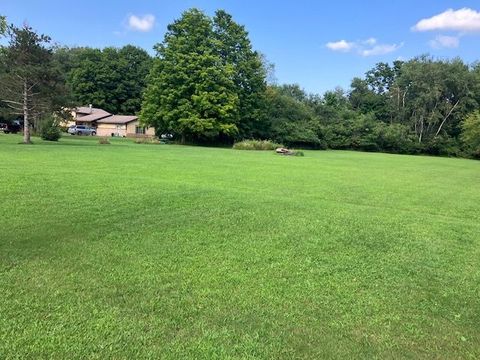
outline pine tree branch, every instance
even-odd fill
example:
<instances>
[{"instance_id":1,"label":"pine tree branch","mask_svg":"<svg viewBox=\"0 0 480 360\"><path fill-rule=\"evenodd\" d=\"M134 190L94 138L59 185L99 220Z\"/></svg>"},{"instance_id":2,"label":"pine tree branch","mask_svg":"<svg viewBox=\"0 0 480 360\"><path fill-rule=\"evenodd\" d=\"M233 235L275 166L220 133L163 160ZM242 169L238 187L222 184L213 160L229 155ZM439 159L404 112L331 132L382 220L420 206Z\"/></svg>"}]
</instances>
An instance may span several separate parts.
<instances>
[{"instance_id":1,"label":"pine tree branch","mask_svg":"<svg viewBox=\"0 0 480 360\"><path fill-rule=\"evenodd\" d=\"M16 104L22 106L23 106L23 103L15 101L2 99L1 101L7 103L12 104Z\"/></svg>"}]
</instances>

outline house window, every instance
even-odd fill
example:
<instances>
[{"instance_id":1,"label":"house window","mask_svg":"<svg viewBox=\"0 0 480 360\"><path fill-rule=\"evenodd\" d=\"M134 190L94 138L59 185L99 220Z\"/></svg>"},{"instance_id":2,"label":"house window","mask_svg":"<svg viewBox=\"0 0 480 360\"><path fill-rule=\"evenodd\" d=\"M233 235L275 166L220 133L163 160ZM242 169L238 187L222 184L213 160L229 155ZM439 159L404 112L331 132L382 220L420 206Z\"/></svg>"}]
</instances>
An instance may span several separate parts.
<instances>
[{"instance_id":1,"label":"house window","mask_svg":"<svg viewBox=\"0 0 480 360\"><path fill-rule=\"evenodd\" d=\"M145 127L136 126L135 129L135 133L138 134L145 134Z\"/></svg>"}]
</instances>

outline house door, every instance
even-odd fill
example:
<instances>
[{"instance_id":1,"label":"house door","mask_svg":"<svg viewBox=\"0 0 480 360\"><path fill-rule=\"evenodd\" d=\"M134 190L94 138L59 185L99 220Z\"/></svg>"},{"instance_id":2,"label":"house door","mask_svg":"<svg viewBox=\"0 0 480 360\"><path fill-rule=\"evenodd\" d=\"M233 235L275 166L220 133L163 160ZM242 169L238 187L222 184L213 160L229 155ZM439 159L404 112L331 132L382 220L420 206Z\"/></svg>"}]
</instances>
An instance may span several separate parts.
<instances>
[{"instance_id":1,"label":"house door","mask_svg":"<svg viewBox=\"0 0 480 360\"><path fill-rule=\"evenodd\" d=\"M125 126L123 125L117 125L116 127L117 131L116 134L117 136L121 136L124 137L125 135Z\"/></svg>"}]
</instances>

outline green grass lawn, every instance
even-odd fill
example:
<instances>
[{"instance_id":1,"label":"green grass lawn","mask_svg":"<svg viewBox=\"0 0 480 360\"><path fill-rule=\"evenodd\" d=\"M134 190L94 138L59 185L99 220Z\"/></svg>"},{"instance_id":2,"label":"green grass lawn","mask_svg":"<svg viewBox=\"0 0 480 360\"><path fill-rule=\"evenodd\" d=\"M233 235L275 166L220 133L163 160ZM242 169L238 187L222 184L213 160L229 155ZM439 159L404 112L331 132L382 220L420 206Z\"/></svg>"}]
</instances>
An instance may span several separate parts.
<instances>
[{"instance_id":1,"label":"green grass lawn","mask_svg":"<svg viewBox=\"0 0 480 360\"><path fill-rule=\"evenodd\" d=\"M65 137L58 143L46 143L36 138L32 146L19 145L20 136L0 134L0 358L187 358L310 358L480 358L480 162L471 160L337 151L305 151L305 157L283 157L270 153L183 146L135 144L122 139L100 146L95 138Z\"/></svg>"}]
</instances>

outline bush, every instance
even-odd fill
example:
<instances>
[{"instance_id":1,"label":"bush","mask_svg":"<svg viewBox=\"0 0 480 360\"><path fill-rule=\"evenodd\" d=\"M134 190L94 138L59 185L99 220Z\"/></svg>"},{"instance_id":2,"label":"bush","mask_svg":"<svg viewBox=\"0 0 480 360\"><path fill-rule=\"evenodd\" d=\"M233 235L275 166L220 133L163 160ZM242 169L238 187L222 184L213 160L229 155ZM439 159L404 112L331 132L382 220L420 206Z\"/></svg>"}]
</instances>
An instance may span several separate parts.
<instances>
[{"instance_id":1,"label":"bush","mask_svg":"<svg viewBox=\"0 0 480 360\"><path fill-rule=\"evenodd\" d=\"M49 119L46 119L43 125L40 130L40 135L43 140L50 141L57 141L60 139L61 135L61 130L57 122L52 118L47 118Z\"/></svg>"},{"instance_id":2,"label":"bush","mask_svg":"<svg viewBox=\"0 0 480 360\"><path fill-rule=\"evenodd\" d=\"M276 150L274 149L281 147L285 147L281 144L280 144L273 142L269 140L255 140L251 139L253 140L245 140L238 142L237 142L233 145L233 149L242 150Z\"/></svg>"},{"instance_id":3,"label":"bush","mask_svg":"<svg viewBox=\"0 0 480 360\"><path fill-rule=\"evenodd\" d=\"M423 148L419 145L414 136L410 132L409 127L402 124L387 124L376 120L370 116L363 115L358 117L345 120L341 122L325 125L322 130L329 147L333 149L349 149L367 151L373 152L382 151L393 153L413 154L421 152Z\"/></svg>"},{"instance_id":4,"label":"bush","mask_svg":"<svg viewBox=\"0 0 480 360\"><path fill-rule=\"evenodd\" d=\"M159 144L163 143L157 138L153 137L138 137L140 138L135 138L135 141L133 141L137 144Z\"/></svg>"},{"instance_id":5,"label":"bush","mask_svg":"<svg viewBox=\"0 0 480 360\"><path fill-rule=\"evenodd\" d=\"M108 138L109 137L100 137L98 141L99 144L110 144L110 142Z\"/></svg>"},{"instance_id":6,"label":"bush","mask_svg":"<svg viewBox=\"0 0 480 360\"><path fill-rule=\"evenodd\" d=\"M472 157L476 159L479 159L480 161L480 147L478 148L473 150L471 154Z\"/></svg>"},{"instance_id":7,"label":"bush","mask_svg":"<svg viewBox=\"0 0 480 360\"><path fill-rule=\"evenodd\" d=\"M414 154L419 152L419 147L415 137L411 135L407 126L400 124L388 124L380 123L375 126L374 132L375 136L375 142L380 150L382 151L406 154Z\"/></svg>"},{"instance_id":8,"label":"bush","mask_svg":"<svg viewBox=\"0 0 480 360\"><path fill-rule=\"evenodd\" d=\"M447 136L439 136L429 140L422 144L423 148L423 152L430 155L441 156L452 156L456 157L461 155L460 146L458 140Z\"/></svg>"}]
</instances>

